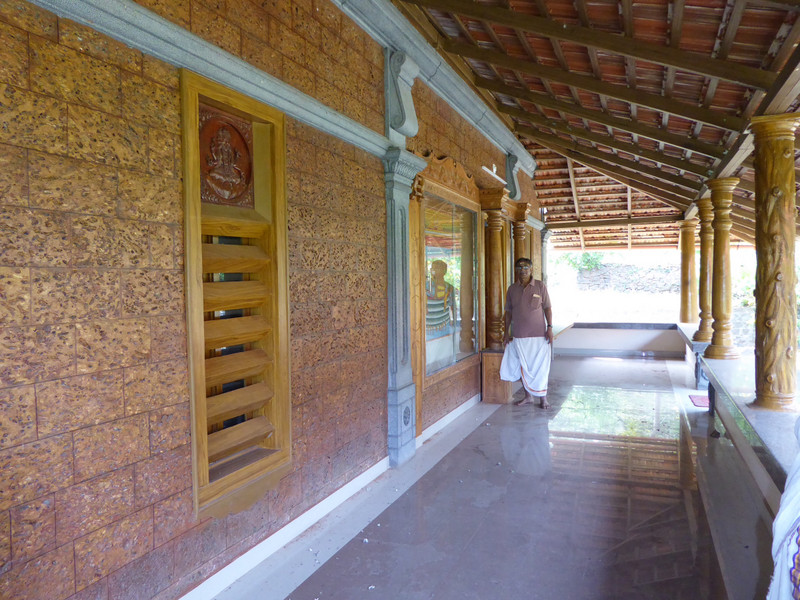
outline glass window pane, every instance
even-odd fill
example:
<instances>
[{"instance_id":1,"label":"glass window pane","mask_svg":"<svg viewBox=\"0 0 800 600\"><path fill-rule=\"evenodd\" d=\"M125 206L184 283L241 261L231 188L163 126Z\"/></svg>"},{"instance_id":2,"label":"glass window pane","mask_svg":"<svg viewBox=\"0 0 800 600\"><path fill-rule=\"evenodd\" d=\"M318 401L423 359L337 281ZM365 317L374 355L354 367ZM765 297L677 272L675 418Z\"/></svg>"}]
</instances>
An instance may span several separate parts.
<instances>
[{"instance_id":1,"label":"glass window pane","mask_svg":"<svg viewBox=\"0 0 800 600\"><path fill-rule=\"evenodd\" d=\"M426 198L424 206L424 231L426 282L425 330L426 334L426 373L429 375L477 352L477 274L475 250L476 246L476 213L438 199Z\"/></svg>"}]
</instances>

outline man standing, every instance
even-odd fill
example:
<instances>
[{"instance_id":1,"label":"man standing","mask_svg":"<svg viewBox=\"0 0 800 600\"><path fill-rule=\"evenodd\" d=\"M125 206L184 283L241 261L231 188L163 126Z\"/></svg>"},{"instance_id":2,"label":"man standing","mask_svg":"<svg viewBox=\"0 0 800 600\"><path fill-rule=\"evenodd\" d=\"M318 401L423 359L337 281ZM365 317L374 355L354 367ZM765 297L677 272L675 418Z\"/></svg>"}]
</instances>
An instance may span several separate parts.
<instances>
[{"instance_id":1,"label":"man standing","mask_svg":"<svg viewBox=\"0 0 800 600\"><path fill-rule=\"evenodd\" d=\"M517 405L532 404L534 397L538 398L539 406L544 409L551 407L546 398L550 366L551 347L553 337L551 305L547 289L543 282L532 277L532 264L529 259L521 258L515 262L515 283L509 287L506 295L505 314L504 354L500 369L500 378L505 381L515 381L521 378L525 392L524 398L516 402Z\"/></svg>"}]
</instances>

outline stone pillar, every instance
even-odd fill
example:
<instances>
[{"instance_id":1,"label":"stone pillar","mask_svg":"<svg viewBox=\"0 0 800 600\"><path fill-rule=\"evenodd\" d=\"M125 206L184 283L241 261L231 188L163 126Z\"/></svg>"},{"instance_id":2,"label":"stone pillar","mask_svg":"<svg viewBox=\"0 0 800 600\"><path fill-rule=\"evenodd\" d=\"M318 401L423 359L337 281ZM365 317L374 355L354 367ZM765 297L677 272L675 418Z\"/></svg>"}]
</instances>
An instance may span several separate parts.
<instances>
[{"instance_id":1,"label":"stone pillar","mask_svg":"<svg viewBox=\"0 0 800 600\"><path fill-rule=\"evenodd\" d=\"M698 329L693 336L693 340L699 342L710 342L712 337L712 285L713 263L713 229L712 225L713 211L710 197L702 197L697 202L700 220L700 262L699 285L699 297L700 321Z\"/></svg>"},{"instance_id":2,"label":"stone pillar","mask_svg":"<svg viewBox=\"0 0 800 600\"><path fill-rule=\"evenodd\" d=\"M409 249L409 203L414 177L428 165L425 160L399 148L391 148L384 159L387 212L388 329L388 450L391 466L398 466L413 456L416 446L415 401L416 395L411 362L411 343Z\"/></svg>"},{"instance_id":3,"label":"stone pillar","mask_svg":"<svg viewBox=\"0 0 800 600\"><path fill-rule=\"evenodd\" d=\"M796 390L796 373L797 323L795 287L795 179L794 164L795 130L800 122L797 114L756 116L751 123L754 139L756 229L755 240L757 260L756 281L755 349L756 365L756 404L767 408L786 409L791 407Z\"/></svg>"},{"instance_id":4,"label":"stone pillar","mask_svg":"<svg viewBox=\"0 0 800 600\"><path fill-rule=\"evenodd\" d=\"M712 359L728 359L737 358L739 354L732 344L731 327L732 298L730 260L730 233L732 222L730 217L733 191L738 183L739 178L719 178L708 181L708 186L711 191L711 202L714 210L713 227L714 233L713 254L712 304L713 322L712 327L713 331L711 343L705 350L704 357Z\"/></svg>"},{"instance_id":5,"label":"stone pillar","mask_svg":"<svg viewBox=\"0 0 800 600\"><path fill-rule=\"evenodd\" d=\"M690 219L681 221L680 230L681 268L681 290L680 323L692 323L698 321L697 290L697 283L695 267L695 231L698 219Z\"/></svg>"},{"instance_id":6,"label":"stone pillar","mask_svg":"<svg viewBox=\"0 0 800 600\"><path fill-rule=\"evenodd\" d=\"M502 298L503 294L502 283L503 260L502 249L502 231L504 220L502 211L498 210L486 211L487 221L485 244L486 263L485 267L486 289L486 349L503 351L503 308Z\"/></svg>"}]
</instances>

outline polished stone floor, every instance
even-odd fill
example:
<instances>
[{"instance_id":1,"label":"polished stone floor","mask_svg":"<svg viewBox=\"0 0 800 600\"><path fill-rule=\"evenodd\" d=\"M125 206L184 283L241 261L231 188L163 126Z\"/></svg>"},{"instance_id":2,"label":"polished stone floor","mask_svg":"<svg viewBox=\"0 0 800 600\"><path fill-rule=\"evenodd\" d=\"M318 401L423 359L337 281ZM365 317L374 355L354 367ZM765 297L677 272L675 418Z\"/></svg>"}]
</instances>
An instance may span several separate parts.
<instances>
[{"instance_id":1,"label":"polished stone floor","mask_svg":"<svg viewBox=\"0 0 800 600\"><path fill-rule=\"evenodd\" d=\"M553 365L548 396L553 408L546 411L532 405L491 407L488 417L470 425L463 438L404 489L394 488L395 495L379 509L359 511L364 524L352 535L321 554L314 547L327 545L324 534L308 542L306 562L314 555L314 566L306 567L298 586L280 591L268 583L283 572L290 579L302 569L264 570L260 584L256 574L218 598L288 598L292 600L423 599L570 599L707 598L707 540L698 524L703 518L695 490L680 487L679 459L680 403L689 368L682 363L648 360L585 358L557 358Z\"/></svg>"}]
</instances>

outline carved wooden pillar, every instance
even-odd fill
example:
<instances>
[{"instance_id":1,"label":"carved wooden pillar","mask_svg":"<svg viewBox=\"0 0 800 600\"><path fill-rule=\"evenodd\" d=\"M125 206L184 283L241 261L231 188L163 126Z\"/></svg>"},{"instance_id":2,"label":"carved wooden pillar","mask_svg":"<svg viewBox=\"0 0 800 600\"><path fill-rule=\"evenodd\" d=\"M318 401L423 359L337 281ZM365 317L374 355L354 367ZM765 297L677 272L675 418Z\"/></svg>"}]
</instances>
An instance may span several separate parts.
<instances>
[{"instance_id":1,"label":"carved wooden pillar","mask_svg":"<svg viewBox=\"0 0 800 600\"><path fill-rule=\"evenodd\" d=\"M490 210L485 213L487 217L486 240L485 246L486 250L486 348L494 350L503 350L503 332L502 273L503 266L502 245L502 233L504 218L501 210Z\"/></svg>"},{"instance_id":2,"label":"carved wooden pillar","mask_svg":"<svg viewBox=\"0 0 800 600\"><path fill-rule=\"evenodd\" d=\"M719 178L708 181L708 186L711 191L711 202L714 210L713 227L714 233L713 254L712 304L713 322L712 327L713 331L711 343L705 350L704 357L714 359L731 359L740 356L732 344L731 327L732 297L730 263L730 231L732 224L730 217L733 191L738 183L739 178Z\"/></svg>"},{"instance_id":3,"label":"carved wooden pillar","mask_svg":"<svg viewBox=\"0 0 800 600\"><path fill-rule=\"evenodd\" d=\"M516 213L514 214L513 229L514 251L514 261L522 258L533 259L530 255L530 249L529 236L527 222L527 218L529 211L529 205L526 203L519 203L516 207Z\"/></svg>"},{"instance_id":4,"label":"carved wooden pillar","mask_svg":"<svg viewBox=\"0 0 800 600\"><path fill-rule=\"evenodd\" d=\"M757 259L756 280L755 352L756 360L756 405L780 409L791 407L796 387L796 362L795 353L797 345L794 255L795 243L795 183L794 158L795 130L800 122L796 114L756 117L751 121L755 144L756 224L755 242Z\"/></svg>"},{"instance_id":5,"label":"carved wooden pillar","mask_svg":"<svg viewBox=\"0 0 800 600\"><path fill-rule=\"evenodd\" d=\"M698 316L697 297L697 283L695 267L695 231L698 219L689 219L681 222L680 229L681 264L681 292L680 323L690 323L697 322Z\"/></svg>"},{"instance_id":6,"label":"carved wooden pillar","mask_svg":"<svg viewBox=\"0 0 800 600\"><path fill-rule=\"evenodd\" d=\"M697 202L700 220L700 258L699 281L699 298L700 320L699 327L693 337L693 341L704 342L710 342L712 337L712 285L713 263L713 239L714 235L712 226L713 212L711 201L709 197L702 197Z\"/></svg>"},{"instance_id":7,"label":"carved wooden pillar","mask_svg":"<svg viewBox=\"0 0 800 600\"><path fill-rule=\"evenodd\" d=\"M474 306L474 288L473 273L474 244L473 240L474 234L474 212L464 212L461 221L461 257L460 311L461 327L459 346L462 352L476 351L475 334L473 328Z\"/></svg>"},{"instance_id":8,"label":"carved wooden pillar","mask_svg":"<svg viewBox=\"0 0 800 600\"><path fill-rule=\"evenodd\" d=\"M507 258L503 253L503 225L513 211L513 203L509 200L505 188L481 190L480 194L482 210L487 220L484 249L485 249L486 313L486 346L482 353L482 401L489 403L507 403L511 401L512 389L511 383L503 381L498 376L503 353L503 271Z\"/></svg>"}]
</instances>

